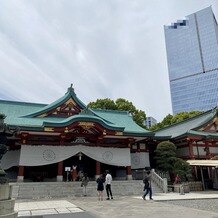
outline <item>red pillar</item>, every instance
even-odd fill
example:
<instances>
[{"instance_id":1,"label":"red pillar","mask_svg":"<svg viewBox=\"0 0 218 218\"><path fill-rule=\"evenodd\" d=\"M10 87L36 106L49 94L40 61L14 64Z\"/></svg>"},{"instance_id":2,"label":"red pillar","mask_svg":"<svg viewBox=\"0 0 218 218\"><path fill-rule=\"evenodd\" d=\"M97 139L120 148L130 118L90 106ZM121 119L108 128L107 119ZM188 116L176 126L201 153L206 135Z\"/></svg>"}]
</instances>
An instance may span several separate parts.
<instances>
[{"instance_id":1,"label":"red pillar","mask_svg":"<svg viewBox=\"0 0 218 218\"><path fill-rule=\"evenodd\" d=\"M24 166L19 166L18 173L17 181L19 182L23 182L24 178Z\"/></svg>"},{"instance_id":2,"label":"red pillar","mask_svg":"<svg viewBox=\"0 0 218 218\"><path fill-rule=\"evenodd\" d=\"M100 176L101 172L101 166L99 161L96 161L96 176L95 174L96 179Z\"/></svg>"},{"instance_id":3,"label":"red pillar","mask_svg":"<svg viewBox=\"0 0 218 218\"><path fill-rule=\"evenodd\" d=\"M189 141L188 139L189 153L190 159L195 159L195 156L193 150L193 146L192 141Z\"/></svg>"},{"instance_id":4,"label":"red pillar","mask_svg":"<svg viewBox=\"0 0 218 218\"><path fill-rule=\"evenodd\" d=\"M210 159L211 158L210 151L209 144L206 140L205 145L204 151L206 152L206 159Z\"/></svg>"},{"instance_id":5,"label":"red pillar","mask_svg":"<svg viewBox=\"0 0 218 218\"><path fill-rule=\"evenodd\" d=\"M61 162L58 162L58 168L57 177L57 181L63 181L63 161L59 161Z\"/></svg>"},{"instance_id":6,"label":"red pillar","mask_svg":"<svg viewBox=\"0 0 218 218\"><path fill-rule=\"evenodd\" d=\"M59 182L63 181L63 161L61 161L59 162L58 163L57 177L57 181ZM65 134L61 134L60 137L60 146L63 146L65 137Z\"/></svg>"},{"instance_id":7,"label":"red pillar","mask_svg":"<svg viewBox=\"0 0 218 218\"><path fill-rule=\"evenodd\" d=\"M132 180L132 175L131 166L127 166L126 168L127 180Z\"/></svg>"}]
</instances>

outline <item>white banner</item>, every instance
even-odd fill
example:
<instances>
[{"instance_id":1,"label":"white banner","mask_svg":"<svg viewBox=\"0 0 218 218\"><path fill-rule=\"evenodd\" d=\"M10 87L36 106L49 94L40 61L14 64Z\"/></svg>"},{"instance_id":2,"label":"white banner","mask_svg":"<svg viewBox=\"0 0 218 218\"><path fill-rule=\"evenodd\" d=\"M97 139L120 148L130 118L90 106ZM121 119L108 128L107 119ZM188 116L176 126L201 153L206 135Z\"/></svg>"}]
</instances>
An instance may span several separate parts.
<instances>
[{"instance_id":1,"label":"white banner","mask_svg":"<svg viewBox=\"0 0 218 218\"><path fill-rule=\"evenodd\" d=\"M134 153L131 153L131 169L141 169L146 167L150 167L149 154L148 152L138 152Z\"/></svg>"},{"instance_id":2,"label":"white banner","mask_svg":"<svg viewBox=\"0 0 218 218\"><path fill-rule=\"evenodd\" d=\"M6 170L14 166L18 166L19 164L20 154L20 150L10 150L12 151L8 151L3 157L1 161L1 165L4 170Z\"/></svg>"},{"instance_id":3,"label":"white banner","mask_svg":"<svg viewBox=\"0 0 218 218\"><path fill-rule=\"evenodd\" d=\"M22 145L21 148L20 161L19 165L24 166L35 166L46 165L56 163L62 161L71 157L81 152L87 156L102 163L110 165L121 166L131 166L130 155L130 148L113 148L93 147L80 145L74 146L36 146Z\"/></svg>"}]
</instances>

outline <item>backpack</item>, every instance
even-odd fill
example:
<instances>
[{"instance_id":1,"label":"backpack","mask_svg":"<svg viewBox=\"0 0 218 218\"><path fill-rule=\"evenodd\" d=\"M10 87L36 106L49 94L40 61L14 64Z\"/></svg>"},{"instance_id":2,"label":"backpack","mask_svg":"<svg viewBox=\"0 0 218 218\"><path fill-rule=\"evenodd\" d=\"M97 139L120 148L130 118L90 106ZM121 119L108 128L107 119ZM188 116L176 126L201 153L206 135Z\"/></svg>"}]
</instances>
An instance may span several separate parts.
<instances>
[{"instance_id":1,"label":"backpack","mask_svg":"<svg viewBox=\"0 0 218 218\"><path fill-rule=\"evenodd\" d=\"M144 190L148 188L149 188L149 182L147 178L144 178L143 180L144 186Z\"/></svg>"},{"instance_id":2,"label":"backpack","mask_svg":"<svg viewBox=\"0 0 218 218\"><path fill-rule=\"evenodd\" d=\"M148 179L145 177L143 180L144 185L145 184L148 183Z\"/></svg>"}]
</instances>

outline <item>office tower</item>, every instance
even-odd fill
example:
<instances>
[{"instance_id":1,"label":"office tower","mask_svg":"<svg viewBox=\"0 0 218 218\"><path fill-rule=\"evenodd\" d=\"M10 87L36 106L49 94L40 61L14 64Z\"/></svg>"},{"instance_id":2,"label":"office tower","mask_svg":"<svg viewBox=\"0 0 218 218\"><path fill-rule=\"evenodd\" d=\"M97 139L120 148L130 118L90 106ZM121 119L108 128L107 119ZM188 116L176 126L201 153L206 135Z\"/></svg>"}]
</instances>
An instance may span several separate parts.
<instances>
[{"instance_id":1,"label":"office tower","mask_svg":"<svg viewBox=\"0 0 218 218\"><path fill-rule=\"evenodd\" d=\"M167 56L171 95L173 114L184 111L200 110L205 111L217 106L218 104L218 25L211 7L208 7L190 15L170 25L164 26L165 34Z\"/></svg>"},{"instance_id":2,"label":"office tower","mask_svg":"<svg viewBox=\"0 0 218 218\"><path fill-rule=\"evenodd\" d=\"M153 125L157 123L157 120L152 117L146 117L145 123L143 124L145 124L147 128L149 128Z\"/></svg>"}]
</instances>

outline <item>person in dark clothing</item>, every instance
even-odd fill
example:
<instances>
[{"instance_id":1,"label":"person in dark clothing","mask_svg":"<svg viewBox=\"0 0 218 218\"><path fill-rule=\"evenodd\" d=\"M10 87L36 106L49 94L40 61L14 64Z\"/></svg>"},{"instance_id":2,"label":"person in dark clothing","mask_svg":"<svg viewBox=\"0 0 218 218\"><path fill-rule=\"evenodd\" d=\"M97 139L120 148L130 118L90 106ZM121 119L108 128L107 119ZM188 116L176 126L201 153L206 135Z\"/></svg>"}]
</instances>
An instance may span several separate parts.
<instances>
[{"instance_id":1,"label":"person in dark clothing","mask_svg":"<svg viewBox=\"0 0 218 218\"><path fill-rule=\"evenodd\" d=\"M97 184L98 199L100 202L100 200L103 201L103 195L104 185L104 181L105 181L102 174L101 174L99 178L96 180Z\"/></svg>"},{"instance_id":2,"label":"person in dark clothing","mask_svg":"<svg viewBox=\"0 0 218 218\"><path fill-rule=\"evenodd\" d=\"M147 174L143 180L144 186L144 190L143 188L144 193L142 197L145 201L146 200L146 196L149 192L149 196L150 200L153 200L152 195L151 179L151 174L149 170L147 173Z\"/></svg>"}]
</instances>

